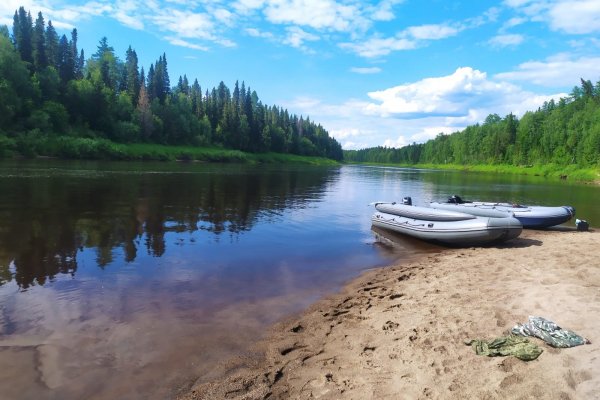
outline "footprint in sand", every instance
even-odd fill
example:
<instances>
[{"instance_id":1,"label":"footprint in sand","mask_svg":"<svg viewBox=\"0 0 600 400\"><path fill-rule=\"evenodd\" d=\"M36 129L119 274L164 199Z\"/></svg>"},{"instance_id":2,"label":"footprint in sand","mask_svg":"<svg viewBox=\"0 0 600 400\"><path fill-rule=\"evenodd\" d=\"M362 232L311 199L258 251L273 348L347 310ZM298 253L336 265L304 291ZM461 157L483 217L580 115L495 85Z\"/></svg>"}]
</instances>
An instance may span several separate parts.
<instances>
[{"instance_id":1,"label":"footprint in sand","mask_svg":"<svg viewBox=\"0 0 600 400\"><path fill-rule=\"evenodd\" d=\"M522 382L523 378L519 375L515 374L511 374L503 379L499 386L503 389L506 389L517 384Z\"/></svg>"}]
</instances>

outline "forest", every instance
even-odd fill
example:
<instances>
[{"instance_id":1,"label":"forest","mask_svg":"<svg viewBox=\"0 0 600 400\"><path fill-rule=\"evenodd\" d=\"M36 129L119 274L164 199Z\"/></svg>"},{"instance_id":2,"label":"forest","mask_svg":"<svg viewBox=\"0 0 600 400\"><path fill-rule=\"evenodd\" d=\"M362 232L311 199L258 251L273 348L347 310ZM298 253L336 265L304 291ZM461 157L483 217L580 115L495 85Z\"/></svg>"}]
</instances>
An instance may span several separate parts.
<instances>
[{"instance_id":1,"label":"forest","mask_svg":"<svg viewBox=\"0 0 600 400\"><path fill-rule=\"evenodd\" d=\"M252 153L270 152L323 157L340 161L343 157L341 146L322 126L306 118L292 114L282 107L263 105L254 89L236 81L232 92L222 81L218 86L204 92L196 78L192 83L185 74L172 86L169 78L167 58L164 53L146 70L138 65L137 52L129 46L123 62L105 37L100 40L96 52L86 59L83 50L78 50L76 28L71 31L70 38L65 35L59 36L51 21L46 24L41 11L34 22L30 13L21 7L14 13L12 36L7 26L0 26L0 158L17 154L28 157L44 155L71 158L124 158L116 143L138 143L162 145L232 149Z\"/></svg>"},{"instance_id":2,"label":"forest","mask_svg":"<svg viewBox=\"0 0 600 400\"><path fill-rule=\"evenodd\" d=\"M533 165L554 164L559 166L596 167L600 166L600 81L594 85L590 80L581 79L581 86L575 86L569 96L558 101L551 100L543 104L538 110L526 112L520 119L511 113L503 118L496 114L489 115L483 123L470 126L463 130L447 135L439 133L436 138L421 144L414 143L398 149L394 148L380 147L344 151L344 160L354 162L387 163L410 165L416 164L497 165L529 166Z\"/></svg>"}]
</instances>

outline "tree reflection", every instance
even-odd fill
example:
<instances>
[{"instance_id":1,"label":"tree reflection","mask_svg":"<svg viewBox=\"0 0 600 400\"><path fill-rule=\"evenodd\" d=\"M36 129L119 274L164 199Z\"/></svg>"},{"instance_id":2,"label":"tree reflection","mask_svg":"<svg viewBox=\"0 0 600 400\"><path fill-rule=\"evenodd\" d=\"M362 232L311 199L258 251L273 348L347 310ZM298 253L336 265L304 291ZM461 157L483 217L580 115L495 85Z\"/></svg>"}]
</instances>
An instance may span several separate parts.
<instances>
[{"instance_id":1,"label":"tree reflection","mask_svg":"<svg viewBox=\"0 0 600 400\"><path fill-rule=\"evenodd\" d=\"M150 255L160 257L165 253L168 243L164 236L170 232L180 233L204 230L218 236L224 233L235 234L250 230L262 215L278 214L289 208L303 207L311 200L319 197L326 183L337 173L337 169L309 168L282 170L265 170L240 168L226 173L125 173L91 177L56 176L41 178L12 178L0 180L0 285L13 280L23 289L35 284L41 285L59 274L76 274L78 252L84 248L93 248L96 253L96 264L102 268L113 263L117 248L121 248L124 262L135 261L142 244Z\"/></svg>"}]
</instances>

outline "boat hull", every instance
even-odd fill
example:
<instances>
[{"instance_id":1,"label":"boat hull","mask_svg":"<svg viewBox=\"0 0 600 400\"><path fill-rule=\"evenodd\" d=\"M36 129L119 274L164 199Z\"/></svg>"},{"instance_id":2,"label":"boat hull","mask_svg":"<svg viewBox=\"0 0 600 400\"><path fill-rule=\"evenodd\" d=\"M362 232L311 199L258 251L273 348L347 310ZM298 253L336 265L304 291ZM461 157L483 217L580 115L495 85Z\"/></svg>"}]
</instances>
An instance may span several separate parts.
<instances>
[{"instance_id":1,"label":"boat hull","mask_svg":"<svg viewBox=\"0 0 600 400\"><path fill-rule=\"evenodd\" d=\"M522 230L522 224L516 218L510 217L499 218L487 217L476 217L468 219L453 221L436 221L416 219L399 215L378 211L371 217L373 226L394 231L428 241L434 241L450 245L465 246L482 245L509 240L519 236Z\"/></svg>"},{"instance_id":2,"label":"boat hull","mask_svg":"<svg viewBox=\"0 0 600 400\"><path fill-rule=\"evenodd\" d=\"M501 213L512 215L520 221L524 228L545 228L561 224L566 222L573 218L575 214L574 208L569 206L550 207L538 206L523 206L506 203L472 202L459 204L451 203L444 203L432 202L429 206L435 209L465 213L480 216L497 216Z\"/></svg>"}]
</instances>

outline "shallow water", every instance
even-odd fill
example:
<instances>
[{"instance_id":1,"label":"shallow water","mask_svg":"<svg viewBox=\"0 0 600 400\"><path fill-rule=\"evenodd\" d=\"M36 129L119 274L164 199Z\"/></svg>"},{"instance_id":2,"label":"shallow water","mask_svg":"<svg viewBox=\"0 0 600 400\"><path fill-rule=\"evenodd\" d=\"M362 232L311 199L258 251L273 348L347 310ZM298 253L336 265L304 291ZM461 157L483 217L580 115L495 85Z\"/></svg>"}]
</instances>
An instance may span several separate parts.
<instances>
[{"instance_id":1,"label":"shallow water","mask_svg":"<svg viewBox=\"0 0 600 400\"><path fill-rule=\"evenodd\" d=\"M378 200L398 200L409 194L417 206L455 194L467 199L504 200L528 204L576 206L578 214L596 226L600 216L594 202L599 196L599 187L537 178L358 166L320 167L215 165L178 163L111 163L42 160L0 162L0 390L5 398L86 399L140 398L159 399L172 396L177 388L185 387L196 377L210 377L216 363L245 351L273 321L302 309L366 269L407 259L444 248L371 229L369 203Z\"/></svg>"}]
</instances>

